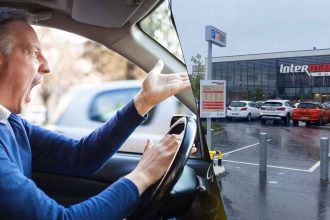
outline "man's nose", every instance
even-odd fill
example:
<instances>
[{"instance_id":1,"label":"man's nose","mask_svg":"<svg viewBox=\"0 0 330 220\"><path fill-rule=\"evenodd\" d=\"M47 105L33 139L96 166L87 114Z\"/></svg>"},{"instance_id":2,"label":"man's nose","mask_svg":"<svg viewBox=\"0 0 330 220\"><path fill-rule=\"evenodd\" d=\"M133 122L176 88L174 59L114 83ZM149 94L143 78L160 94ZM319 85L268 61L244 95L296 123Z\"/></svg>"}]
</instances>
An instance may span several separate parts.
<instances>
[{"instance_id":1,"label":"man's nose","mask_svg":"<svg viewBox=\"0 0 330 220\"><path fill-rule=\"evenodd\" d=\"M45 59L46 58L42 56L40 60L40 65L38 71L40 74L46 74L50 72L50 67L49 69L48 61Z\"/></svg>"}]
</instances>

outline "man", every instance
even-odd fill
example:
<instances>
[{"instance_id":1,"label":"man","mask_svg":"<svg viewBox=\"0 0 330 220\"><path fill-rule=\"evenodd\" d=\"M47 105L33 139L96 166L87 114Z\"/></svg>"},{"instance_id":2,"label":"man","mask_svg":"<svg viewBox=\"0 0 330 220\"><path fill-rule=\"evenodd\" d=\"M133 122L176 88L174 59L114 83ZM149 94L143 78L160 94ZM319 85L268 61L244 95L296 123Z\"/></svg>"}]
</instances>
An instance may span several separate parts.
<instances>
[{"instance_id":1,"label":"man","mask_svg":"<svg viewBox=\"0 0 330 220\"><path fill-rule=\"evenodd\" d=\"M74 140L30 124L19 116L23 105L29 103L31 99L30 95L31 89L40 82L41 76L50 72L47 61L43 54L37 35L29 24L29 15L23 11L9 8L0 8L0 219L118 219L122 219L132 211L136 205L139 197L146 189L160 179L167 169L180 142L179 136L173 135L165 136L160 142L155 145L148 139L143 156L136 169L97 195L81 203L65 208L49 197L38 188L31 179L31 169L35 168L41 171L83 175L91 174L99 170L102 166L118 149L127 138L144 119L144 115L154 106L168 97L189 88L190 84L187 75L183 73L164 75L160 73L164 65L160 60L143 82L141 90L134 99L130 102L103 126L80 140Z\"/></svg>"}]
</instances>

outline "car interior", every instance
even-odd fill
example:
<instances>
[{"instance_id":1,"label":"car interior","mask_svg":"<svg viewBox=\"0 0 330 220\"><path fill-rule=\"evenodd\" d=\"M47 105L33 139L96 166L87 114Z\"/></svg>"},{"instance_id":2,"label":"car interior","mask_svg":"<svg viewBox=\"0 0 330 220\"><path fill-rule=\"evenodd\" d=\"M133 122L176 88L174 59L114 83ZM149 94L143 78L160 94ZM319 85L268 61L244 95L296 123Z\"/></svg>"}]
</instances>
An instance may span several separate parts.
<instances>
[{"instance_id":1,"label":"car interior","mask_svg":"<svg viewBox=\"0 0 330 220\"><path fill-rule=\"evenodd\" d=\"M183 72L187 71L185 64L158 43L141 29L139 22L164 2L155 0L100 0L92 2L87 0L49 0L45 1L33 0L20 0L6 1L0 0L0 7L10 7L27 9L37 17L37 25L55 28L80 35L99 43L123 56L147 72L151 69L158 60L163 60L165 67L162 73ZM172 162L171 166L161 180L142 195L140 205L126 219L226 219L219 188L218 183L213 171L213 163L210 157L192 91L187 91L177 95L178 99L188 108L195 113L197 117L181 116L173 116L168 133L183 134L183 138L180 148ZM103 190L120 178L126 175L136 167L142 155L141 153L121 152L114 155L99 172L91 176L71 176L54 173L33 172L33 179L40 188L59 203L67 207L85 200ZM189 156L192 146L197 147L197 152L193 157ZM166 0L164 4L169 4Z\"/></svg>"}]
</instances>

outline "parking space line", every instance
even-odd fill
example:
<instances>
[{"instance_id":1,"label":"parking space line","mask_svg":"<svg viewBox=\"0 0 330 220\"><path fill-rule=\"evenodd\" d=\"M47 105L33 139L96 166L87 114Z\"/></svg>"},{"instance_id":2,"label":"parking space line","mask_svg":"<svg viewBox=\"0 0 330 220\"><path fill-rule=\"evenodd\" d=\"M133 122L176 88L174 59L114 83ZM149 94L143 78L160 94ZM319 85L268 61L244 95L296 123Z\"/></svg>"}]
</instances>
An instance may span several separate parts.
<instances>
[{"instance_id":1,"label":"parking space line","mask_svg":"<svg viewBox=\"0 0 330 220\"><path fill-rule=\"evenodd\" d=\"M252 147L260 144L259 141L258 143L252 144L238 149L228 152L221 154L224 156L238 151ZM272 140L270 139L267 140L268 142Z\"/></svg>"},{"instance_id":2,"label":"parking space line","mask_svg":"<svg viewBox=\"0 0 330 220\"><path fill-rule=\"evenodd\" d=\"M312 166L309 170L311 172L313 172L319 165L320 167L320 161L317 162L317 163Z\"/></svg>"},{"instance_id":3,"label":"parking space line","mask_svg":"<svg viewBox=\"0 0 330 220\"><path fill-rule=\"evenodd\" d=\"M301 169L295 168L285 167L279 166L267 165L267 167L279 169L291 170L294 171L307 172L311 172L313 171ZM223 160L221 161L226 162L235 163L248 165L259 166L259 164L253 163L243 162L237 161L227 160Z\"/></svg>"}]
</instances>

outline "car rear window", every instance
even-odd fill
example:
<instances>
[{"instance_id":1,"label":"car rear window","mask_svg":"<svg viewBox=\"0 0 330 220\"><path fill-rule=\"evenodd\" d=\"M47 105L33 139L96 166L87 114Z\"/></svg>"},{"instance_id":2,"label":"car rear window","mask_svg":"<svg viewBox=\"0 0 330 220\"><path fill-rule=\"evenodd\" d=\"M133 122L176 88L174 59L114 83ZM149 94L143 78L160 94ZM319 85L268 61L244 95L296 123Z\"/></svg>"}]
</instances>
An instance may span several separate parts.
<instances>
[{"instance_id":1,"label":"car rear window","mask_svg":"<svg viewBox=\"0 0 330 220\"><path fill-rule=\"evenodd\" d=\"M297 108L308 109L314 109L318 107L318 105L313 103L300 103L297 107Z\"/></svg>"},{"instance_id":2,"label":"car rear window","mask_svg":"<svg viewBox=\"0 0 330 220\"><path fill-rule=\"evenodd\" d=\"M262 105L265 106L273 106L278 107L282 106L282 103L280 102L266 102Z\"/></svg>"},{"instance_id":3,"label":"car rear window","mask_svg":"<svg viewBox=\"0 0 330 220\"><path fill-rule=\"evenodd\" d=\"M246 105L246 103L242 102L232 101L234 102L231 102L230 106L233 107L245 107Z\"/></svg>"},{"instance_id":4,"label":"car rear window","mask_svg":"<svg viewBox=\"0 0 330 220\"><path fill-rule=\"evenodd\" d=\"M130 89L125 89L109 90L96 95L92 101L89 110L89 118L93 121L104 123L115 115L117 111L121 108L133 98L138 92L140 88L128 88ZM141 125L149 125L153 117L154 113L156 107L148 111L148 118Z\"/></svg>"}]
</instances>

